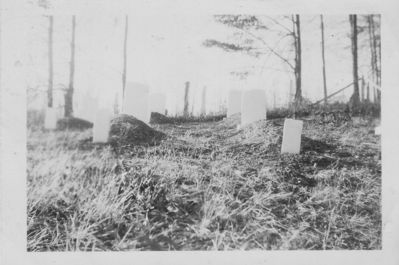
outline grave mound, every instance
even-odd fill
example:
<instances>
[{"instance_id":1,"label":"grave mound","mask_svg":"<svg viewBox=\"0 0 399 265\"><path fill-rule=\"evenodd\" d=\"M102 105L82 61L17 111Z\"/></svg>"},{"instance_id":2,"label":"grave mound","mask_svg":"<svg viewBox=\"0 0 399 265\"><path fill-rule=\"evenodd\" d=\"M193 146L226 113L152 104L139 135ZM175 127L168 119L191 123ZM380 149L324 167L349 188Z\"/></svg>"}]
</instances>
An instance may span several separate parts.
<instances>
[{"instance_id":1,"label":"grave mound","mask_svg":"<svg viewBox=\"0 0 399 265\"><path fill-rule=\"evenodd\" d=\"M151 114L150 121L151 124L161 124L170 123L170 119L166 116L160 113L156 112L152 112Z\"/></svg>"},{"instance_id":2,"label":"grave mound","mask_svg":"<svg viewBox=\"0 0 399 265\"><path fill-rule=\"evenodd\" d=\"M125 114L120 114L111 120L111 127L109 136L109 140L110 144L114 146L135 145L155 145L159 143L166 138L166 134L155 130L147 125L147 124L137 119L133 116Z\"/></svg>"},{"instance_id":3,"label":"grave mound","mask_svg":"<svg viewBox=\"0 0 399 265\"><path fill-rule=\"evenodd\" d=\"M65 118L59 119L57 122L56 129L59 130L85 130L93 127L93 123L90 122L86 120L74 117L67 117Z\"/></svg>"},{"instance_id":4,"label":"grave mound","mask_svg":"<svg viewBox=\"0 0 399 265\"><path fill-rule=\"evenodd\" d=\"M258 140L266 143L267 145L272 143L274 144L281 143L282 139L282 128L272 123L265 120L260 120L252 123L248 125L241 127L240 131L241 139L245 142L250 142Z\"/></svg>"}]
</instances>

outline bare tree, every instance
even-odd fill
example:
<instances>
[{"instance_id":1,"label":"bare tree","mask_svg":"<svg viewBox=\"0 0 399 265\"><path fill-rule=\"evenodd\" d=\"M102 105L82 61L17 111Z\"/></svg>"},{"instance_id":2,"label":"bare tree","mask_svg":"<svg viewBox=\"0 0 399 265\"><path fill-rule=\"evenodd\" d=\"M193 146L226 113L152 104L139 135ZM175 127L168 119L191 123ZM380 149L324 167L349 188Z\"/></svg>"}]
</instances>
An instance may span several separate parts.
<instances>
[{"instance_id":1,"label":"bare tree","mask_svg":"<svg viewBox=\"0 0 399 265\"><path fill-rule=\"evenodd\" d=\"M360 100L359 97L358 66L358 57L357 36L357 16L355 15L349 15L349 17L351 28L351 46L352 50L353 66L353 79L354 91L352 97L351 95L350 104L351 102L352 107L356 107L359 103Z\"/></svg>"},{"instance_id":2,"label":"bare tree","mask_svg":"<svg viewBox=\"0 0 399 265\"><path fill-rule=\"evenodd\" d=\"M48 85L47 95L48 99L48 107L53 107L53 24L54 20L52 15L50 15L49 18L48 38L48 62L49 66Z\"/></svg>"},{"instance_id":3,"label":"bare tree","mask_svg":"<svg viewBox=\"0 0 399 265\"><path fill-rule=\"evenodd\" d=\"M122 95L124 98L124 95L126 84L127 64L127 49L128 31L128 15L126 15L125 18L125 26L124 39L123 58L123 64L122 83Z\"/></svg>"},{"instance_id":4,"label":"bare tree","mask_svg":"<svg viewBox=\"0 0 399 265\"><path fill-rule=\"evenodd\" d=\"M186 82L185 83L185 88L184 105L184 109L183 114L184 116L188 116L189 114L189 90L190 82L188 81Z\"/></svg>"},{"instance_id":5,"label":"bare tree","mask_svg":"<svg viewBox=\"0 0 399 265\"><path fill-rule=\"evenodd\" d=\"M202 95L201 110L201 115L206 115L206 92L207 88L205 86L202 91Z\"/></svg>"},{"instance_id":6,"label":"bare tree","mask_svg":"<svg viewBox=\"0 0 399 265\"><path fill-rule=\"evenodd\" d=\"M380 63L381 57L380 50L381 50L380 46L379 35L376 29L375 16L373 15L368 15L367 17L369 36L370 51L371 57L372 79L372 81L376 83L379 86L381 86L381 74ZM380 100L380 91L376 90L376 88L374 88L374 93L376 96L376 100Z\"/></svg>"},{"instance_id":7,"label":"bare tree","mask_svg":"<svg viewBox=\"0 0 399 265\"><path fill-rule=\"evenodd\" d=\"M369 84L367 84L366 91L366 101L369 102L370 100L370 88Z\"/></svg>"},{"instance_id":8,"label":"bare tree","mask_svg":"<svg viewBox=\"0 0 399 265\"><path fill-rule=\"evenodd\" d=\"M293 26L294 45L295 49L295 64L294 68L295 78L296 87L295 98L295 103L299 105L302 101L302 89L301 84L302 58L301 38L300 23L300 17L298 14L294 16L292 16Z\"/></svg>"},{"instance_id":9,"label":"bare tree","mask_svg":"<svg viewBox=\"0 0 399 265\"><path fill-rule=\"evenodd\" d=\"M75 62L75 39L76 19L74 14L72 17L72 31L71 44L70 42L71 48L70 71L69 80L69 86L65 94L65 117L71 117L73 114L73 102L74 82Z\"/></svg>"},{"instance_id":10,"label":"bare tree","mask_svg":"<svg viewBox=\"0 0 399 265\"><path fill-rule=\"evenodd\" d=\"M360 100L362 103L365 99L365 81L363 75L361 78L361 83L360 96Z\"/></svg>"},{"instance_id":11,"label":"bare tree","mask_svg":"<svg viewBox=\"0 0 399 265\"><path fill-rule=\"evenodd\" d=\"M290 20L293 26L292 30L273 17L266 17L281 28L283 35L277 43L276 47L273 47L259 35L263 31L269 30L269 27L262 22L257 16L239 15L216 15L215 18L216 21L238 30L249 38L243 38L240 33L237 41L242 41L239 43L228 43L221 41L212 39L208 39L203 42L203 45L207 47L217 47L229 52L242 52L251 56L258 57L263 54L273 54L282 61L289 67L290 72L294 74L296 87L295 100L296 103L301 103L303 98L302 96L301 77L302 50L301 43L300 15L287 16L281 18ZM290 58L286 58L275 48L278 46L278 42L288 36L293 37L294 43L295 58L293 65ZM262 44L262 47L256 46L255 40ZM265 49L269 52L268 53L264 53Z\"/></svg>"},{"instance_id":12,"label":"bare tree","mask_svg":"<svg viewBox=\"0 0 399 265\"><path fill-rule=\"evenodd\" d=\"M322 58L322 62L323 80L323 84L324 98L324 102L326 106L327 104L327 89L326 76L325 57L325 49L324 30L324 26L323 15L320 15L320 20L321 36L321 40Z\"/></svg>"}]
</instances>

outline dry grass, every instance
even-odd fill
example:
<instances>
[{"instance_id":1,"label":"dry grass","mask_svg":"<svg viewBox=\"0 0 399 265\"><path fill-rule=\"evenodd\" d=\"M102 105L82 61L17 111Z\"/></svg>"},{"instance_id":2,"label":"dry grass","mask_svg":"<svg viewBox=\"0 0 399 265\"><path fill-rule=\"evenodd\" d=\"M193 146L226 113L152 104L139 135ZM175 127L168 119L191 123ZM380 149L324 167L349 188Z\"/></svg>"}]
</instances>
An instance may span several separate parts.
<instances>
[{"instance_id":1,"label":"dry grass","mask_svg":"<svg viewBox=\"0 0 399 265\"><path fill-rule=\"evenodd\" d=\"M279 155L283 120L260 122L237 131L237 116L220 122L156 125L156 129L170 136L158 146L144 147L124 147L116 152L107 146L91 145L87 141L91 135L91 130L80 132L54 132L30 131L28 135L28 229L27 234L29 251L45 251L160 250L307 249L381 249L381 217L380 206L381 184L381 162L380 139L372 133L372 127L365 122L360 124L347 123L339 126L320 125L305 121L301 155Z\"/></svg>"}]
</instances>

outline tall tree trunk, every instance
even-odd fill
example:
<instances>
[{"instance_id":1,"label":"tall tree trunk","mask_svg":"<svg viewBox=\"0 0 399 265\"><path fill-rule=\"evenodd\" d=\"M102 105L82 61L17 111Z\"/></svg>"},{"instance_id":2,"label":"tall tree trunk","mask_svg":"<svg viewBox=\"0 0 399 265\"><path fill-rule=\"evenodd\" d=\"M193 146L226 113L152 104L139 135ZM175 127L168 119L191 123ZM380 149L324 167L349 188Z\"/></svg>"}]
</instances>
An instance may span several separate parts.
<instances>
[{"instance_id":1,"label":"tall tree trunk","mask_svg":"<svg viewBox=\"0 0 399 265\"><path fill-rule=\"evenodd\" d=\"M366 96L366 101L369 102L370 102L370 88L369 84L367 84L367 88L365 89L367 89Z\"/></svg>"},{"instance_id":2,"label":"tall tree trunk","mask_svg":"<svg viewBox=\"0 0 399 265\"><path fill-rule=\"evenodd\" d=\"M204 86L202 93L201 111L201 115L205 116L206 114L206 92L207 88L205 87Z\"/></svg>"},{"instance_id":3,"label":"tall tree trunk","mask_svg":"<svg viewBox=\"0 0 399 265\"><path fill-rule=\"evenodd\" d=\"M48 107L53 107L53 16L49 16L48 42L48 59L49 67L48 86L47 94L48 102Z\"/></svg>"},{"instance_id":4,"label":"tall tree trunk","mask_svg":"<svg viewBox=\"0 0 399 265\"><path fill-rule=\"evenodd\" d=\"M293 19L294 27L294 36L295 42L294 40L295 46L295 79L296 85L295 102L296 104L300 104L302 100L301 78L301 40L300 21L300 17L299 15L295 15L295 19Z\"/></svg>"},{"instance_id":5,"label":"tall tree trunk","mask_svg":"<svg viewBox=\"0 0 399 265\"><path fill-rule=\"evenodd\" d=\"M124 95L126 84L127 65L127 49L128 31L128 15L126 15L125 18L125 24L124 41L123 60L123 64L122 83L122 97L124 97Z\"/></svg>"},{"instance_id":6,"label":"tall tree trunk","mask_svg":"<svg viewBox=\"0 0 399 265\"><path fill-rule=\"evenodd\" d=\"M321 31L321 39L322 57L322 61L323 79L324 99L324 102L326 106L327 104L327 87L326 78L325 59L325 49L324 30L324 26L323 15L320 15L321 25L320 23Z\"/></svg>"},{"instance_id":7,"label":"tall tree trunk","mask_svg":"<svg viewBox=\"0 0 399 265\"><path fill-rule=\"evenodd\" d=\"M375 63L375 55L373 43L373 35L372 30L373 32L371 18L372 20L372 15L368 15L367 18L368 25L369 39L370 53L371 65L370 63L371 67L372 78L371 78L373 82L376 82L376 71L374 61Z\"/></svg>"},{"instance_id":8,"label":"tall tree trunk","mask_svg":"<svg viewBox=\"0 0 399 265\"><path fill-rule=\"evenodd\" d=\"M359 103L360 100L359 97L358 67L357 38L357 16L355 15L349 15L349 18L351 26L351 43L353 62L353 77L354 91L352 96L351 97L350 102L352 106L352 107L356 107Z\"/></svg>"},{"instance_id":9,"label":"tall tree trunk","mask_svg":"<svg viewBox=\"0 0 399 265\"><path fill-rule=\"evenodd\" d=\"M194 109L195 103L195 99L193 99L191 107L191 110L190 115L193 116L194 116Z\"/></svg>"},{"instance_id":10,"label":"tall tree trunk","mask_svg":"<svg viewBox=\"0 0 399 265\"><path fill-rule=\"evenodd\" d=\"M371 36L373 49L374 57L374 64L376 77L376 81L377 85L380 85L380 71L379 67L380 55L378 49L375 25L374 18L373 14L368 17L370 18L371 26Z\"/></svg>"},{"instance_id":11,"label":"tall tree trunk","mask_svg":"<svg viewBox=\"0 0 399 265\"><path fill-rule=\"evenodd\" d=\"M371 24L372 42L374 57L374 66L376 78L375 80L377 85L380 87L381 85L381 76L380 65L379 63L381 59L380 50L380 48L378 44L377 43L376 31L375 26L374 16L372 15L369 16ZM377 89L376 91L377 93L377 99L379 102L381 97L380 90Z\"/></svg>"},{"instance_id":12,"label":"tall tree trunk","mask_svg":"<svg viewBox=\"0 0 399 265\"><path fill-rule=\"evenodd\" d=\"M362 103L365 99L365 81L363 75L361 78L361 85L360 96L360 100Z\"/></svg>"},{"instance_id":13,"label":"tall tree trunk","mask_svg":"<svg viewBox=\"0 0 399 265\"><path fill-rule=\"evenodd\" d=\"M381 36L380 38L381 34L379 31L379 39L375 38L376 42L377 56L377 66L378 72L377 70L378 76L378 83L377 83L381 88ZM380 18L381 20L381 16L380 15L376 16L378 17L379 25L381 25ZM374 33L376 32L374 29ZM380 31L380 26L379 29Z\"/></svg>"},{"instance_id":14,"label":"tall tree trunk","mask_svg":"<svg viewBox=\"0 0 399 265\"><path fill-rule=\"evenodd\" d=\"M73 102L74 82L75 62L75 37L76 19L74 14L72 17L72 28L71 49L70 70L69 82L69 86L66 93L65 94L65 117L71 117L73 114Z\"/></svg>"},{"instance_id":15,"label":"tall tree trunk","mask_svg":"<svg viewBox=\"0 0 399 265\"><path fill-rule=\"evenodd\" d=\"M293 92L293 81L294 80L290 79L289 94L288 99L288 103L289 103L288 105L292 103L294 101L293 98L294 93Z\"/></svg>"},{"instance_id":16,"label":"tall tree trunk","mask_svg":"<svg viewBox=\"0 0 399 265\"><path fill-rule=\"evenodd\" d=\"M185 89L184 104L184 108L183 115L187 117L188 115L189 117L189 90L190 82L187 81L185 84Z\"/></svg>"},{"instance_id":17,"label":"tall tree trunk","mask_svg":"<svg viewBox=\"0 0 399 265\"><path fill-rule=\"evenodd\" d=\"M371 63L372 80L375 84L379 85L379 79L378 60L378 56L376 40L375 29L374 20L373 15L368 15L367 18L369 35L369 39ZM379 96L379 92L373 85L373 101L377 103Z\"/></svg>"}]
</instances>

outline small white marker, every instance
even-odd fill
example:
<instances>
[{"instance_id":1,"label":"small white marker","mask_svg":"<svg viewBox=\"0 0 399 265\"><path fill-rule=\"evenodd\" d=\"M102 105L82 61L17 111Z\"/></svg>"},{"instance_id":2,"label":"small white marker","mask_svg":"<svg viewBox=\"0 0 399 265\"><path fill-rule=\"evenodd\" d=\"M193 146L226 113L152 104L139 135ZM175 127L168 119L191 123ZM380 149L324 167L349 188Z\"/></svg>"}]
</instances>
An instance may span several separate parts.
<instances>
[{"instance_id":1,"label":"small white marker","mask_svg":"<svg viewBox=\"0 0 399 265\"><path fill-rule=\"evenodd\" d=\"M300 153L301 137L303 125L303 121L299 120L289 119L285 119L283 133L283 140L282 142L281 153L287 153L298 154Z\"/></svg>"},{"instance_id":2,"label":"small white marker","mask_svg":"<svg viewBox=\"0 0 399 265\"><path fill-rule=\"evenodd\" d=\"M380 125L376 127L375 128L375 135L381 135L381 125Z\"/></svg>"}]
</instances>

